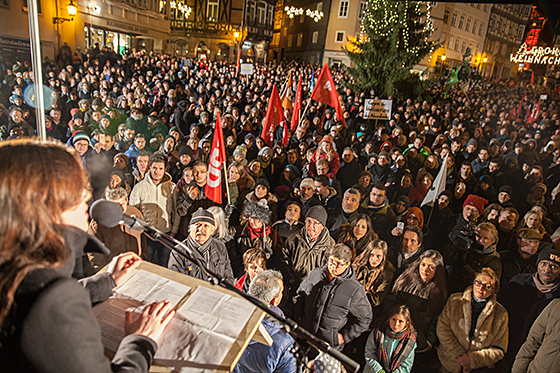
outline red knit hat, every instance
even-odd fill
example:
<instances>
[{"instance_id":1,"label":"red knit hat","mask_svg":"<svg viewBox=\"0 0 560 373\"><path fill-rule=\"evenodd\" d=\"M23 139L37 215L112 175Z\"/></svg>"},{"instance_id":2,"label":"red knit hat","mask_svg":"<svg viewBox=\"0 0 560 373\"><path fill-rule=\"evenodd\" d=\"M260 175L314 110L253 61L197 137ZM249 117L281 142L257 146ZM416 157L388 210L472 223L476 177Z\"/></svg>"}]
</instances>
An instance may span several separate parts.
<instances>
[{"instance_id":1,"label":"red knit hat","mask_svg":"<svg viewBox=\"0 0 560 373\"><path fill-rule=\"evenodd\" d=\"M479 212L481 215L484 211L484 206L489 202L485 198L481 197L471 194L466 199L463 205L463 208L468 205L474 206Z\"/></svg>"}]
</instances>

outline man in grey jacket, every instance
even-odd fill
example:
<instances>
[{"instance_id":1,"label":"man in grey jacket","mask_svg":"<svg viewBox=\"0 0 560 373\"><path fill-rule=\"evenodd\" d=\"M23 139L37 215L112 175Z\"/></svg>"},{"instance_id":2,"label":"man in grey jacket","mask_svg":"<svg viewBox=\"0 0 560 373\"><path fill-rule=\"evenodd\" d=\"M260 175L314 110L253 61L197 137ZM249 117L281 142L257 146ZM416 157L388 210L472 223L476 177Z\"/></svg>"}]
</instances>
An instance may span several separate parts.
<instances>
[{"instance_id":1,"label":"man in grey jacket","mask_svg":"<svg viewBox=\"0 0 560 373\"><path fill-rule=\"evenodd\" d=\"M215 227L215 222L213 214L200 207L192 216L189 228L189 233L188 238L182 242L190 249L190 253L205 267L220 277L223 277L233 285L234 278L227 249L223 243L217 240L212 237ZM203 280L207 280L204 270L190 260L173 251L169 259L168 268L180 273L183 273Z\"/></svg>"}]
</instances>

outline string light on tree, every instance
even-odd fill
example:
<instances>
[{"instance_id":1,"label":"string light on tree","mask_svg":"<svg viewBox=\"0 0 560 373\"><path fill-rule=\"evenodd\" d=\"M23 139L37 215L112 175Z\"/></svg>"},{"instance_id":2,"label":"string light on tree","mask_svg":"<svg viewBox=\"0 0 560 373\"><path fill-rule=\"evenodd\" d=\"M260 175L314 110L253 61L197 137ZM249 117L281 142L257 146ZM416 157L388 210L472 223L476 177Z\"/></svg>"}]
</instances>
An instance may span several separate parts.
<instances>
[{"instance_id":1,"label":"string light on tree","mask_svg":"<svg viewBox=\"0 0 560 373\"><path fill-rule=\"evenodd\" d=\"M435 48L436 44L428 40L433 31L433 23L431 19L431 4L426 2L381 0L368 0L362 20L361 31L366 37L355 39L349 42L353 47L346 50L349 57L355 64L355 68L348 68L355 81L353 88L367 91L372 89L384 96L397 95L402 88L408 89L415 86L413 82L415 77L410 75L410 69L425 56L430 54ZM362 53L353 53L347 50L360 51Z\"/></svg>"}]
</instances>

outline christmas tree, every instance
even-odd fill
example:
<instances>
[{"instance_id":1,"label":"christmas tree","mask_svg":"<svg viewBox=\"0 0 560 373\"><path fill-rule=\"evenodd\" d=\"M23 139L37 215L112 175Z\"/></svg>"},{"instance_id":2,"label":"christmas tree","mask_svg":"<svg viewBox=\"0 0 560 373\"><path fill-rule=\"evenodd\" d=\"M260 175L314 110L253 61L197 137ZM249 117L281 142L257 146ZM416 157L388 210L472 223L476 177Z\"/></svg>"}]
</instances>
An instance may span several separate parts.
<instances>
[{"instance_id":1,"label":"christmas tree","mask_svg":"<svg viewBox=\"0 0 560 373\"><path fill-rule=\"evenodd\" d=\"M411 68L438 47L437 43L428 40L433 31L429 2L378 0L369 0L361 25L362 33L359 39L350 41L352 51L346 50L347 54L355 66L347 70L354 78L352 82L346 84L351 88L363 92L375 91L376 96L385 98L392 96L398 100L418 97L426 87L416 74L411 74Z\"/></svg>"}]
</instances>

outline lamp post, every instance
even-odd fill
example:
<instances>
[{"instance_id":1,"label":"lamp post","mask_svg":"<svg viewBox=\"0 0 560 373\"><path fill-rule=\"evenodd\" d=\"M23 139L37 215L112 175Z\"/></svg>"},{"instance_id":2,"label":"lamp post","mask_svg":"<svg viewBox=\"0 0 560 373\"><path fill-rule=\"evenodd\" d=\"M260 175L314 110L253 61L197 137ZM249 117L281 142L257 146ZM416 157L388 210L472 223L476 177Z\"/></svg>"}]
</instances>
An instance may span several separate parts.
<instances>
[{"instance_id":1,"label":"lamp post","mask_svg":"<svg viewBox=\"0 0 560 373\"><path fill-rule=\"evenodd\" d=\"M238 63L240 59L241 49L240 44L241 38L242 40L242 35L240 32L236 31L234 32L234 36L237 48L237 58L236 63Z\"/></svg>"},{"instance_id":2,"label":"lamp post","mask_svg":"<svg viewBox=\"0 0 560 373\"><path fill-rule=\"evenodd\" d=\"M58 5L57 8L57 17L53 17L53 24L57 25L63 23L67 21L73 21L74 16L77 14L77 7L72 0L69 1L71 2L67 5L67 9L68 13L71 17L72 18L66 18L58 17Z\"/></svg>"}]
</instances>

